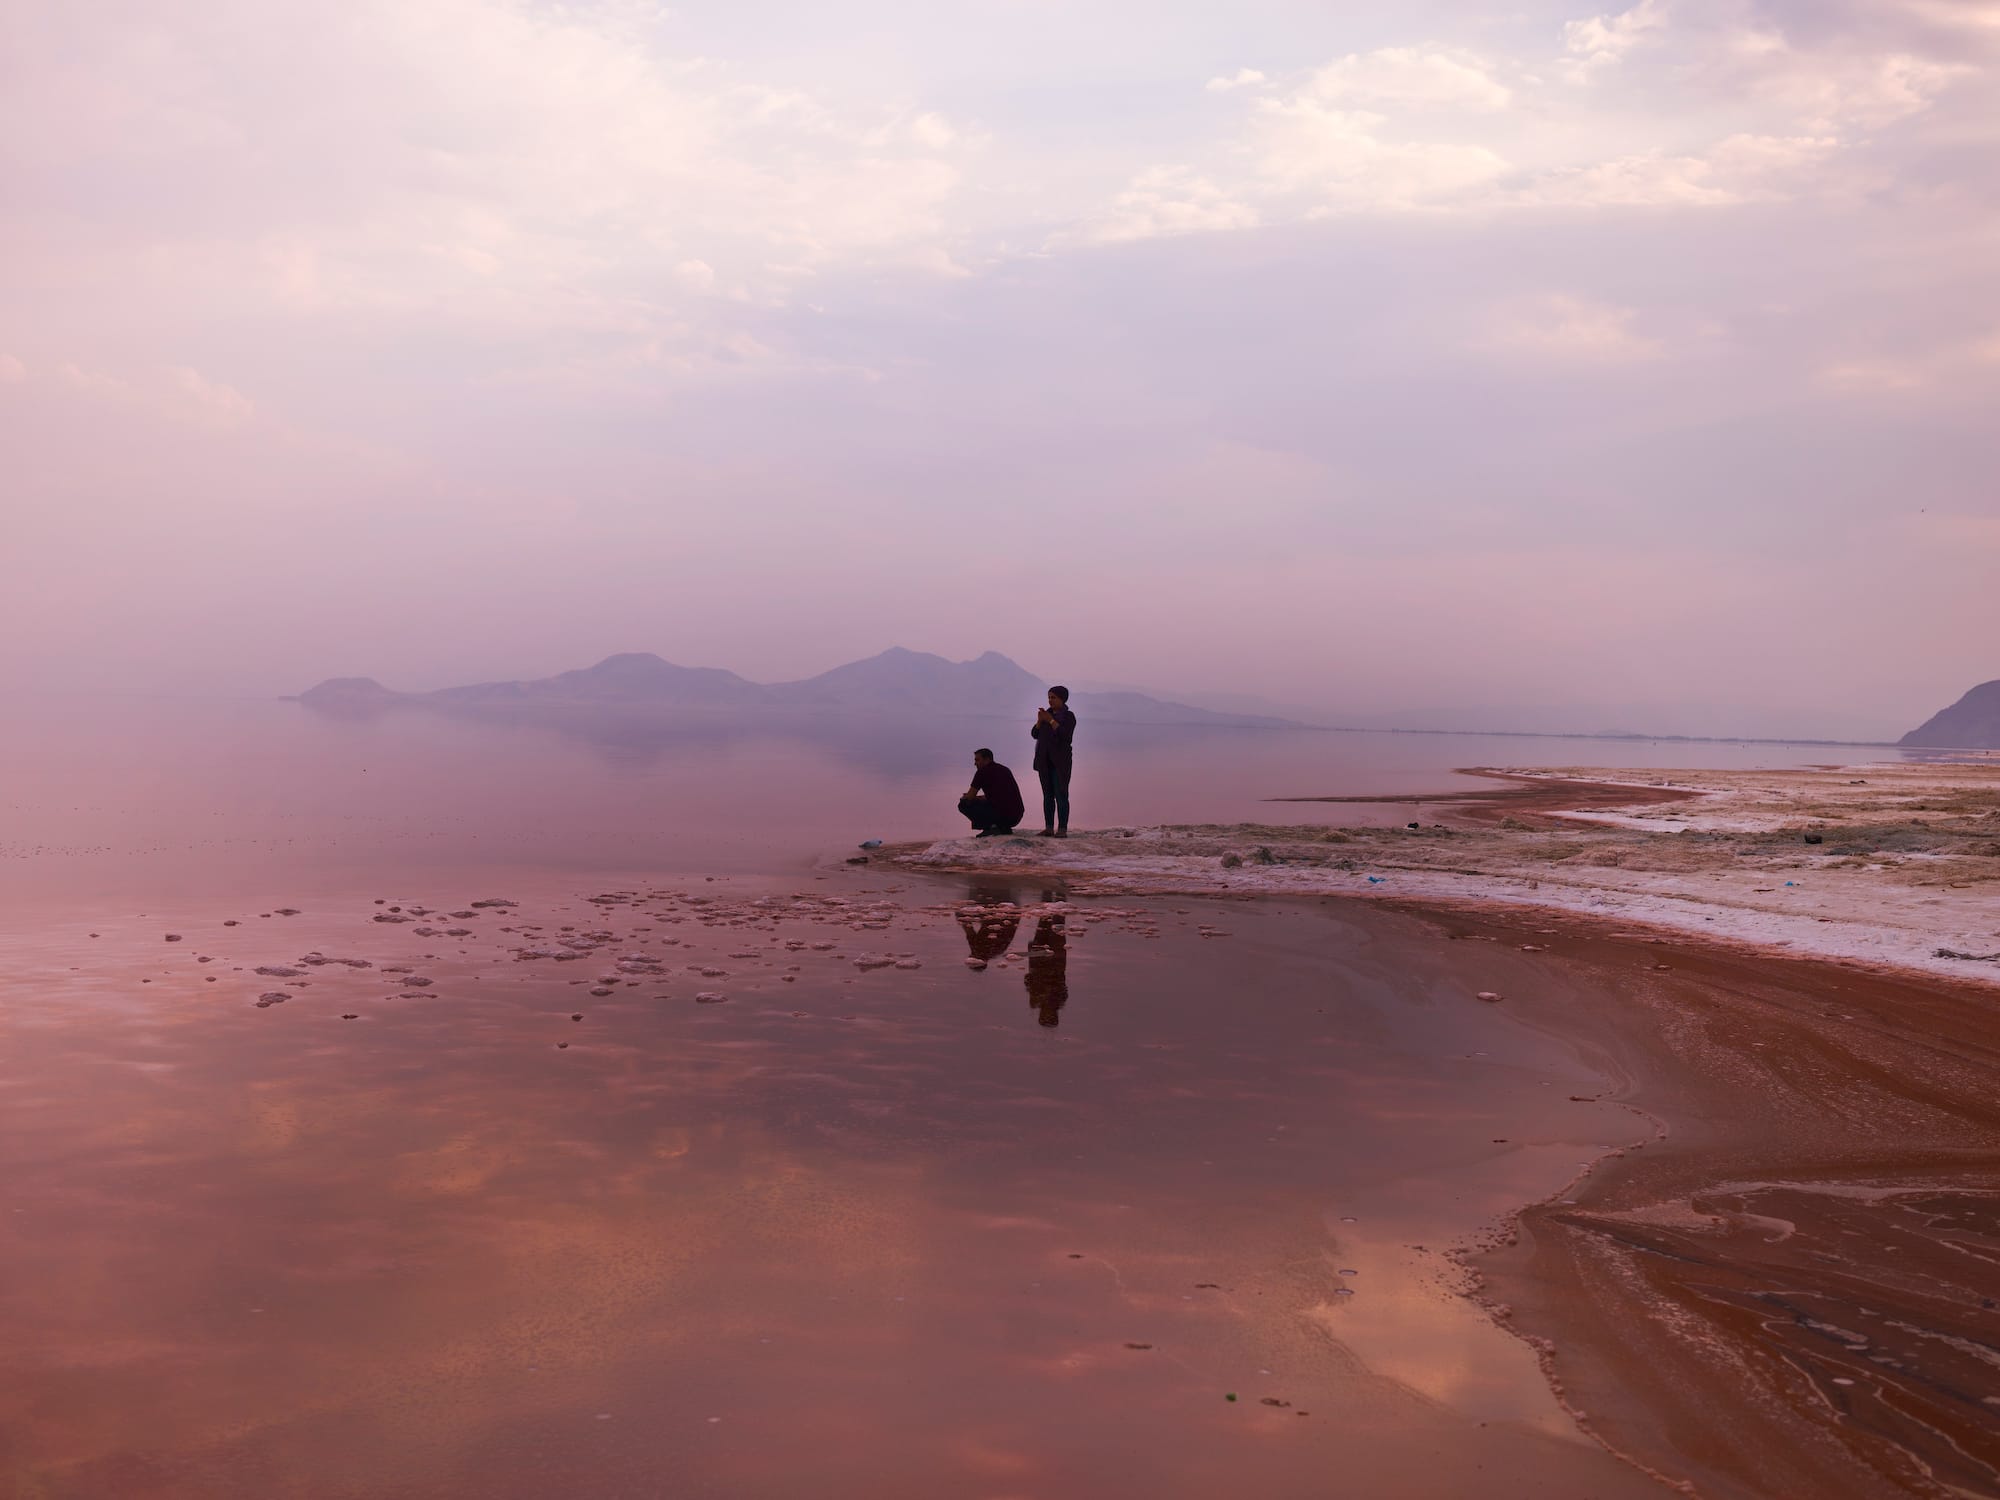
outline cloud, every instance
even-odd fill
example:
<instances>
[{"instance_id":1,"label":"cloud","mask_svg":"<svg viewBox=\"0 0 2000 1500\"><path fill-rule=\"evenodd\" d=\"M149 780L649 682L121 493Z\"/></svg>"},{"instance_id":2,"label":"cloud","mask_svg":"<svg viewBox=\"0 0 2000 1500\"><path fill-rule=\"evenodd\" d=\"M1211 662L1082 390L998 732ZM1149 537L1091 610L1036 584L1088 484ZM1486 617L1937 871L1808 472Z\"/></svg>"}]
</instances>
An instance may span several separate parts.
<instances>
[{"instance_id":1,"label":"cloud","mask_svg":"<svg viewBox=\"0 0 2000 1500\"><path fill-rule=\"evenodd\" d=\"M1106 211L1085 226L1079 238L1091 243L1105 243L1254 227L1258 213L1188 167L1157 166L1140 173L1124 191L1116 195Z\"/></svg>"},{"instance_id":2,"label":"cloud","mask_svg":"<svg viewBox=\"0 0 2000 1500\"><path fill-rule=\"evenodd\" d=\"M1208 92L1224 92L1258 85L1266 82L1266 76L1263 72L1243 66L1231 75L1220 75L1210 78L1204 86Z\"/></svg>"},{"instance_id":3,"label":"cloud","mask_svg":"<svg viewBox=\"0 0 2000 1500\"><path fill-rule=\"evenodd\" d=\"M165 384L177 408L193 420L222 429L239 427L251 419L255 411L254 404L238 390L226 384L211 380L192 367L178 366L166 371Z\"/></svg>"},{"instance_id":4,"label":"cloud","mask_svg":"<svg viewBox=\"0 0 2000 1500\"><path fill-rule=\"evenodd\" d=\"M1434 205L1463 197L1468 189L1483 187L1508 174L1508 161L1486 146L1459 142L1387 138L1384 115L1329 107L1315 98L1302 95L1260 103L1251 133L1258 175L1280 189L1310 195L1310 211L1353 210L1400 210Z\"/></svg>"},{"instance_id":5,"label":"cloud","mask_svg":"<svg viewBox=\"0 0 2000 1500\"><path fill-rule=\"evenodd\" d=\"M1476 110L1499 110L1511 103L1512 92L1493 77L1486 62L1474 54L1460 50L1420 47L1390 47L1363 54L1350 54L1314 72L1300 94L1305 98L1334 105L1358 102L1370 105L1461 108Z\"/></svg>"},{"instance_id":6,"label":"cloud","mask_svg":"<svg viewBox=\"0 0 2000 1500\"><path fill-rule=\"evenodd\" d=\"M1953 83L1977 71L1967 64L1929 60L1909 52L1840 47L1801 50L1775 29L1740 29L1726 34L1708 67L1721 87L1743 91L1773 106L1801 130L1817 133L1875 130L1923 112Z\"/></svg>"},{"instance_id":7,"label":"cloud","mask_svg":"<svg viewBox=\"0 0 2000 1500\"><path fill-rule=\"evenodd\" d=\"M1583 81L1598 71L1616 64L1663 27L1667 15L1664 0L1645 0L1622 13L1595 16L1566 23L1563 29L1566 75L1574 81Z\"/></svg>"},{"instance_id":8,"label":"cloud","mask_svg":"<svg viewBox=\"0 0 2000 1500\"><path fill-rule=\"evenodd\" d=\"M1545 174L1524 192L1525 201L1542 204L1611 207L1707 207L1781 198L1796 188L1809 169L1828 158L1840 145L1832 137L1779 137L1740 135L1725 139L1703 154L1644 153Z\"/></svg>"},{"instance_id":9,"label":"cloud","mask_svg":"<svg viewBox=\"0 0 2000 1500\"><path fill-rule=\"evenodd\" d=\"M233 386L209 378L190 366L119 372L62 361L54 367L49 378L38 381L21 361L11 361L18 373L9 376L6 359L0 359L0 382L37 385L75 399L141 418L163 419L174 424L223 431L243 427L255 418L255 403Z\"/></svg>"},{"instance_id":10,"label":"cloud","mask_svg":"<svg viewBox=\"0 0 2000 1500\"><path fill-rule=\"evenodd\" d=\"M1662 353L1661 343L1634 330L1637 310L1566 294L1552 294L1510 302L1493 311L1485 335L1475 347L1561 363L1596 365L1628 364L1653 359Z\"/></svg>"}]
</instances>

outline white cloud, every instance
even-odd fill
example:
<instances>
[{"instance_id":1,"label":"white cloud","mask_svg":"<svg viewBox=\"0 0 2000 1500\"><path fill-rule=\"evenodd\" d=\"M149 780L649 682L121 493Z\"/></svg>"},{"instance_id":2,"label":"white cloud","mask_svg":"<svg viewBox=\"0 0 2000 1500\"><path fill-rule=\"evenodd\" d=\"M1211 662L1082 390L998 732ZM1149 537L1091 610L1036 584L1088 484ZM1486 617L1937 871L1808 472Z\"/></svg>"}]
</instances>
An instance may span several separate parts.
<instances>
[{"instance_id":1,"label":"white cloud","mask_svg":"<svg viewBox=\"0 0 2000 1500\"><path fill-rule=\"evenodd\" d=\"M177 413L201 424L223 429L239 427L251 420L255 411L254 404L234 387L209 379L191 367L179 366L168 370L165 377L166 389Z\"/></svg>"},{"instance_id":2,"label":"white cloud","mask_svg":"<svg viewBox=\"0 0 2000 1500\"><path fill-rule=\"evenodd\" d=\"M1303 96L1261 103L1252 131L1258 174L1282 190L1310 195L1312 210L1400 210L1441 204L1498 180L1510 170L1506 160L1487 147L1450 141L1384 139L1385 117L1375 113L1335 109Z\"/></svg>"},{"instance_id":3,"label":"white cloud","mask_svg":"<svg viewBox=\"0 0 2000 1500\"><path fill-rule=\"evenodd\" d=\"M1208 92L1224 92L1247 87L1252 87L1266 82L1266 75L1259 70L1243 67L1233 74L1216 76L1208 80L1204 87Z\"/></svg>"},{"instance_id":4,"label":"white cloud","mask_svg":"<svg viewBox=\"0 0 2000 1500\"><path fill-rule=\"evenodd\" d=\"M1474 54L1460 50L1419 47L1389 47L1363 54L1350 54L1316 71L1300 94L1305 98L1332 105L1353 103L1421 107L1435 106L1489 110L1505 108L1512 99L1511 91L1493 77L1486 62Z\"/></svg>"},{"instance_id":5,"label":"white cloud","mask_svg":"<svg viewBox=\"0 0 2000 1500\"><path fill-rule=\"evenodd\" d=\"M1476 347L1561 363L1599 365L1632 363L1651 359L1663 352L1660 342L1635 331L1636 310L1566 294L1553 294L1506 303L1493 311L1483 338L1476 341Z\"/></svg>"},{"instance_id":6,"label":"white cloud","mask_svg":"<svg viewBox=\"0 0 2000 1500\"><path fill-rule=\"evenodd\" d=\"M2000 4L1993 0L1898 0L1899 8L1907 14L1930 24L1979 32L2000 32Z\"/></svg>"},{"instance_id":7,"label":"white cloud","mask_svg":"<svg viewBox=\"0 0 2000 1500\"><path fill-rule=\"evenodd\" d=\"M1859 360L1835 363L1821 370L1816 377L1819 384L1834 391L1853 393L1883 393L1912 390L1925 383L1922 373L1908 364L1886 360Z\"/></svg>"},{"instance_id":8,"label":"white cloud","mask_svg":"<svg viewBox=\"0 0 2000 1500\"><path fill-rule=\"evenodd\" d=\"M1087 225L1077 238L1093 243L1105 243L1251 227L1258 222L1256 210L1226 193L1204 177L1187 167L1157 166L1139 174L1128 188L1114 197L1108 210Z\"/></svg>"},{"instance_id":9,"label":"white cloud","mask_svg":"<svg viewBox=\"0 0 2000 1500\"><path fill-rule=\"evenodd\" d=\"M976 147L945 114L897 102L833 101L664 51L653 10L628 4L533 6L510 0L361 0L341 6L166 7L112 22L85 8L67 14L19 71L31 86L0 102L0 131L35 143L42 173L90 182L104 204L87 216L113 232L157 201L156 181L180 181L187 197L171 223L197 224L218 283L243 283L285 305L549 316L653 276L672 289L671 267L695 258L779 301L802 279L836 266L909 259L912 246L949 249L964 157ZM134 226L163 253L177 248L148 223ZM283 76L288 103L277 108L269 80Z\"/></svg>"},{"instance_id":10,"label":"white cloud","mask_svg":"<svg viewBox=\"0 0 2000 1500\"><path fill-rule=\"evenodd\" d=\"M1719 142L1703 154L1643 153L1544 174L1524 193L1524 201L1553 205L1620 207L1719 206L1785 197L1809 169L1828 158L1840 144L1832 137L1783 137L1736 135Z\"/></svg>"},{"instance_id":11,"label":"white cloud","mask_svg":"<svg viewBox=\"0 0 2000 1500\"><path fill-rule=\"evenodd\" d=\"M678 263L674 268L675 278L690 289L700 292L709 292L715 285L715 272L707 262L697 259L690 259Z\"/></svg>"},{"instance_id":12,"label":"white cloud","mask_svg":"<svg viewBox=\"0 0 2000 1500\"><path fill-rule=\"evenodd\" d=\"M70 396L100 406L120 409L127 413L218 431L242 428L256 416L254 402L233 386L211 379L189 365L127 372L116 372L65 361L54 367L52 379L44 383ZM31 378L26 368L17 360L23 382Z\"/></svg>"},{"instance_id":13,"label":"white cloud","mask_svg":"<svg viewBox=\"0 0 2000 1500\"><path fill-rule=\"evenodd\" d=\"M1573 81L1581 81L1594 72L1617 63L1664 26L1666 9L1664 0L1645 0L1619 14L1600 15L1564 24L1565 71Z\"/></svg>"},{"instance_id":14,"label":"white cloud","mask_svg":"<svg viewBox=\"0 0 2000 1500\"><path fill-rule=\"evenodd\" d=\"M1878 129L1925 111L1954 82L1975 71L1970 65L1932 61L1901 50L1887 53L1836 48L1811 51L1797 50L1779 31L1748 29L1728 34L1713 65L1719 82L1776 106L1801 129L1817 133Z\"/></svg>"}]
</instances>

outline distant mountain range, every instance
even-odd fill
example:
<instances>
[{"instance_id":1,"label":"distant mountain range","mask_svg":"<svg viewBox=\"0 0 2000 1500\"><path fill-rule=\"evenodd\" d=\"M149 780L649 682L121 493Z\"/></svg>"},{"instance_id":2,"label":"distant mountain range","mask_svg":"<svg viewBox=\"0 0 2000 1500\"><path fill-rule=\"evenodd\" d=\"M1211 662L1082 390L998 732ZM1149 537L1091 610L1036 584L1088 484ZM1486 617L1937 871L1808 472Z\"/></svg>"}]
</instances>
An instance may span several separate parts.
<instances>
[{"instance_id":1,"label":"distant mountain range","mask_svg":"<svg viewBox=\"0 0 2000 1500\"><path fill-rule=\"evenodd\" d=\"M2000 679L1975 686L1953 704L1902 737L1898 745L1913 748L2000 749Z\"/></svg>"},{"instance_id":2,"label":"distant mountain range","mask_svg":"<svg viewBox=\"0 0 2000 1500\"><path fill-rule=\"evenodd\" d=\"M297 696L313 707L350 711L408 705L462 710L671 709L713 714L943 716L1025 718L1042 702L1049 682L995 651L963 663L899 647L801 681L761 685L724 669L679 666L651 653L620 653L586 667L539 679L483 683L417 694L393 691L371 677L330 678ZM1106 723L1284 728L1306 727L1286 718L1211 710L1128 691L1075 693L1071 702L1081 718Z\"/></svg>"}]
</instances>

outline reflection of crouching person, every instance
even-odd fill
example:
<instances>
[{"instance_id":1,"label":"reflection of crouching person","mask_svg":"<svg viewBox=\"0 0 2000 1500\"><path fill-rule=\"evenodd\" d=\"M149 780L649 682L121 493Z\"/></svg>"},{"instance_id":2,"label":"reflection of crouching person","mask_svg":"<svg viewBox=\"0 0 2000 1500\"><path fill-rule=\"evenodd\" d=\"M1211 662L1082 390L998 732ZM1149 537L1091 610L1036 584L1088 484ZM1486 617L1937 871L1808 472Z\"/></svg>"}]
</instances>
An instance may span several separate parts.
<instances>
[{"instance_id":1,"label":"reflection of crouching person","mask_svg":"<svg viewBox=\"0 0 2000 1500\"><path fill-rule=\"evenodd\" d=\"M958 809L979 832L977 836L1010 833L1024 816L1025 806L1017 781L1009 768L996 762L990 749L982 748L974 752L975 772L968 790L959 800Z\"/></svg>"}]
</instances>

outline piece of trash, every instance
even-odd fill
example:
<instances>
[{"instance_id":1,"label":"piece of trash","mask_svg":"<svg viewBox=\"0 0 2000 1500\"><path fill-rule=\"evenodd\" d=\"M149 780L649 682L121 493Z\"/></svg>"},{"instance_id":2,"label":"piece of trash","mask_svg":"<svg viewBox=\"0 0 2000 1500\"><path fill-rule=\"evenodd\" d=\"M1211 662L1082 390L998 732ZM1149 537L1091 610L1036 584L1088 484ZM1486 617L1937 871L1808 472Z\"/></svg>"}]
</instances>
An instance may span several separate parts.
<instances>
[{"instance_id":1,"label":"piece of trash","mask_svg":"<svg viewBox=\"0 0 2000 1500\"><path fill-rule=\"evenodd\" d=\"M1280 1408L1289 1408L1292 1403L1273 1397L1260 1398L1260 1404Z\"/></svg>"},{"instance_id":2,"label":"piece of trash","mask_svg":"<svg viewBox=\"0 0 2000 1500\"><path fill-rule=\"evenodd\" d=\"M1124 1344L1126 1348L1132 1350L1150 1350L1153 1346L1149 1343L1128 1341Z\"/></svg>"},{"instance_id":3,"label":"piece of trash","mask_svg":"<svg viewBox=\"0 0 2000 1500\"><path fill-rule=\"evenodd\" d=\"M1788 888L1796 886L1797 882L1793 881L1787 881L1783 884Z\"/></svg>"},{"instance_id":4,"label":"piece of trash","mask_svg":"<svg viewBox=\"0 0 2000 1500\"><path fill-rule=\"evenodd\" d=\"M1375 884L1384 883L1385 877L1369 876L1365 878L1369 884Z\"/></svg>"},{"instance_id":5,"label":"piece of trash","mask_svg":"<svg viewBox=\"0 0 2000 1500\"><path fill-rule=\"evenodd\" d=\"M1238 1398L1235 1392L1230 1392L1223 1395L1226 1402L1236 1402Z\"/></svg>"},{"instance_id":6,"label":"piece of trash","mask_svg":"<svg viewBox=\"0 0 2000 1500\"><path fill-rule=\"evenodd\" d=\"M876 837L862 841L857 847L864 849L873 849L882 847L884 841Z\"/></svg>"},{"instance_id":7,"label":"piece of trash","mask_svg":"<svg viewBox=\"0 0 2000 1500\"><path fill-rule=\"evenodd\" d=\"M711 1004L726 1003L727 996L719 992L698 992L694 998L697 1004Z\"/></svg>"},{"instance_id":8,"label":"piece of trash","mask_svg":"<svg viewBox=\"0 0 2000 1500\"><path fill-rule=\"evenodd\" d=\"M1490 1003L1496 1003L1501 1001L1502 997L1498 992L1482 991L1475 994L1478 1000Z\"/></svg>"}]
</instances>

